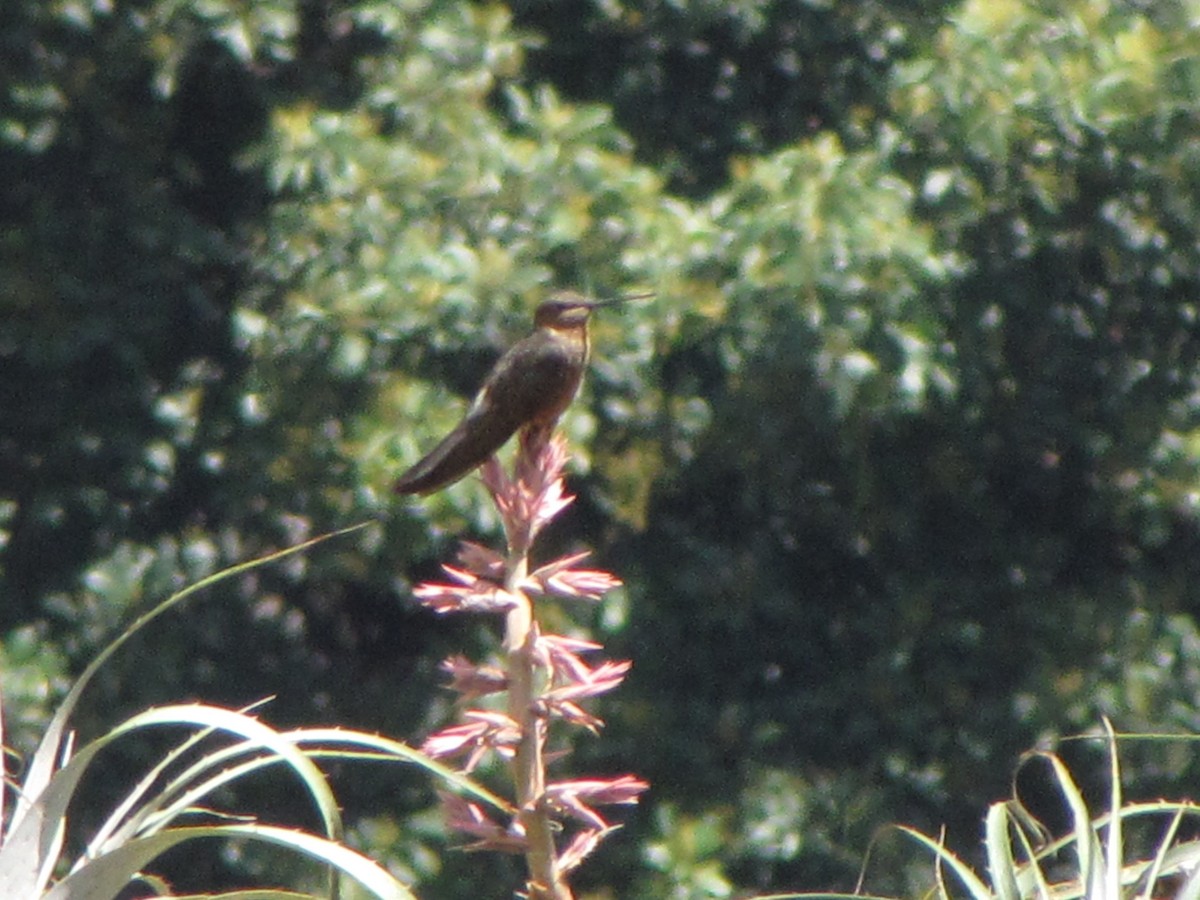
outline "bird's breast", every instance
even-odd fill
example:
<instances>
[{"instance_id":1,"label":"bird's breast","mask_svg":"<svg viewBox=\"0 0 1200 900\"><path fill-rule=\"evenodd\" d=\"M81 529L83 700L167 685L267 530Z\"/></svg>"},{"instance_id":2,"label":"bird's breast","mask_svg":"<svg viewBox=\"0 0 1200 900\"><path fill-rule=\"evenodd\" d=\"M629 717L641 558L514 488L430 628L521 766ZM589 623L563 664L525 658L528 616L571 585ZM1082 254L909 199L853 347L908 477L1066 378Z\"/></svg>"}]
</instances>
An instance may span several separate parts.
<instances>
[{"instance_id":1,"label":"bird's breast","mask_svg":"<svg viewBox=\"0 0 1200 900\"><path fill-rule=\"evenodd\" d=\"M494 378L488 386L488 405L505 410L522 423L550 424L560 416L573 399L581 381L587 355L586 338L561 333L551 329L540 329L512 349L501 362Z\"/></svg>"}]
</instances>

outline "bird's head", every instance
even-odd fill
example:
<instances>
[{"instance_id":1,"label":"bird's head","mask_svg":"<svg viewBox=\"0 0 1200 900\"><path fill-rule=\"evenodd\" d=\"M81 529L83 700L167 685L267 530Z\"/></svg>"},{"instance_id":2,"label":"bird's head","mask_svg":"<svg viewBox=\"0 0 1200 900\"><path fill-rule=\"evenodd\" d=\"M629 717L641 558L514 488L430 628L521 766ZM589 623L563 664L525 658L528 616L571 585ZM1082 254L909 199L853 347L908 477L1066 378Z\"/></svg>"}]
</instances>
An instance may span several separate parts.
<instances>
[{"instance_id":1,"label":"bird's head","mask_svg":"<svg viewBox=\"0 0 1200 900\"><path fill-rule=\"evenodd\" d=\"M573 291L565 290L556 292L538 306L534 318L535 326L562 329L578 328L586 325L592 311L599 307L613 305L629 300L645 298L652 294L642 294L630 295L601 300L593 300Z\"/></svg>"},{"instance_id":2,"label":"bird's head","mask_svg":"<svg viewBox=\"0 0 1200 900\"><path fill-rule=\"evenodd\" d=\"M534 319L535 326L562 329L580 327L586 324L596 303L583 295L570 291L560 291L554 293L537 307Z\"/></svg>"}]
</instances>

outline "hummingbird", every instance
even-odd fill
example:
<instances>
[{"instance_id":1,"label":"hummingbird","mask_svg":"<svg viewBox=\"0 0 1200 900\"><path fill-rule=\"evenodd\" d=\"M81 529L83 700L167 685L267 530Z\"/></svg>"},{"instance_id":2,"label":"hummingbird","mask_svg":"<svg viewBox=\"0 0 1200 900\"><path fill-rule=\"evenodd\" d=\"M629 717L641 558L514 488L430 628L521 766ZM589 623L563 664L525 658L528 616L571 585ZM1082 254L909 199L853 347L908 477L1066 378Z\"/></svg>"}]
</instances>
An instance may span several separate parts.
<instances>
[{"instance_id":1,"label":"hummingbird","mask_svg":"<svg viewBox=\"0 0 1200 900\"><path fill-rule=\"evenodd\" d=\"M588 322L593 309L651 295L646 293L595 301L573 291L558 291L536 307L533 332L507 350L490 371L461 422L423 458L400 476L393 487L396 494L428 494L459 480L484 463L519 429L530 428L550 431L577 394L589 355Z\"/></svg>"}]
</instances>

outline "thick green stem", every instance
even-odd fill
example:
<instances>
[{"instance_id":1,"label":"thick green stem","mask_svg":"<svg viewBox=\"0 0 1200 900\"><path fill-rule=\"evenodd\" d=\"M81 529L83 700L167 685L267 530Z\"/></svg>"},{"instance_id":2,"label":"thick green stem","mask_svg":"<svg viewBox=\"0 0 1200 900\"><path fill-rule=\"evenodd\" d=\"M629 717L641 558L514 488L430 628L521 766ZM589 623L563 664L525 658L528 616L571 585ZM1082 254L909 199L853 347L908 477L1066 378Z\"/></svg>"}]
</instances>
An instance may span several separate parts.
<instances>
[{"instance_id":1,"label":"thick green stem","mask_svg":"<svg viewBox=\"0 0 1200 900\"><path fill-rule=\"evenodd\" d=\"M544 751L546 738L546 719L534 708L537 669L534 654L536 635L531 601L520 588L528 570L527 547L516 547L510 552L504 588L517 600L517 605L507 614L504 646L508 660L508 714L520 726L521 736L513 762L518 814L528 841L526 857L529 876L528 893L530 900L572 900L572 892L559 875L552 823L540 801L545 791Z\"/></svg>"}]
</instances>

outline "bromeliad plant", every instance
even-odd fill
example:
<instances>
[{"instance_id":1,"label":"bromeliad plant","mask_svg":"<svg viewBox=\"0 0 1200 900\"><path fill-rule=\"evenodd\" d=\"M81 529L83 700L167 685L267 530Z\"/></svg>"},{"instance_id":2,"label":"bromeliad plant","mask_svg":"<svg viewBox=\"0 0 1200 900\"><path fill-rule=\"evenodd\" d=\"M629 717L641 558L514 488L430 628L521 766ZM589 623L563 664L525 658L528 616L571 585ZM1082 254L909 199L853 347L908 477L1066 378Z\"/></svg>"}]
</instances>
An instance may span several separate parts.
<instances>
[{"instance_id":1,"label":"bromeliad plant","mask_svg":"<svg viewBox=\"0 0 1200 900\"><path fill-rule=\"evenodd\" d=\"M502 820L491 816L480 803L452 793L441 794L448 826L473 838L467 849L524 854L528 875L526 892L530 900L571 900L568 876L613 828L596 806L635 803L649 784L629 774L611 778L551 780L547 772L549 762L566 754L548 749L552 725L572 726L596 733L603 723L579 703L616 688L630 668L630 662L595 661L600 644L575 637L543 633L535 615L535 598L557 597L594 602L621 583L609 573L578 567L588 554L579 552L531 569L530 550L540 530L573 500L563 492L562 470L566 459L565 442L537 429L522 431L511 478L493 457L482 469L483 480L499 510L507 541L506 555L467 541L461 544L457 566L443 566L452 582L420 584L414 593L419 602L438 613L484 613L504 616L503 661L501 666L478 665L458 655L443 662L453 690L467 701L504 695L505 703L492 707L475 706L464 711L461 722L429 736L422 749L433 758L460 760L464 772L471 773L491 753L509 762L513 801L498 808Z\"/></svg>"},{"instance_id":2,"label":"bromeliad plant","mask_svg":"<svg viewBox=\"0 0 1200 900\"><path fill-rule=\"evenodd\" d=\"M1105 720L1105 737L1108 748L1111 784L1106 813L1093 818L1076 783L1060 757L1043 751L1029 753L1026 761L1039 761L1049 767L1051 785L1059 791L1071 825L1070 832L1053 840L1016 797L992 804L986 815L984 846L987 863L987 876L977 873L938 839L901 825L897 829L928 850L935 860L935 879L928 896L979 900L1200 900L1200 842L1193 837L1200 818L1200 805L1190 801L1124 802L1116 735ZM1133 826L1157 825L1159 838L1150 842L1149 854L1132 852L1127 836ZM1169 736L1171 740L1194 740L1186 736ZM1154 735L1149 739L1165 739L1167 735ZM861 891L846 897L862 897Z\"/></svg>"},{"instance_id":3,"label":"bromeliad plant","mask_svg":"<svg viewBox=\"0 0 1200 900\"><path fill-rule=\"evenodd\" d=\"M93 675L133 634L194 593L219 581L304 550L333 536L360 529L360 525L224 570L172 596L134 622L87 667L58 708L21 777L7 771L7 755L0 756L5 788L0 793L0 898L34 900L110 900L137 882L153 896L171 896L170 885L144 869L157 857L176 846L199 839L239 839L281 845L328 868L329 884L320 894L251 890L221 894L224 898L279 896L337 898L340 874L349 875L372 896L386 900L414 900L411 891L384 868L343 844L341 816L330 786L313 759L339 758L387 760L421 765L436 776L485 801L500 802L451 771L397 741L342 729L314 728L278 732L244 710L229 710L200 703L147 709L79 747L68 723ZM90 835L72 834L71 810L81 784L100 769L96 759L111 743L163 727L188 730L188 736L151 766ZM320 814L323 835L264 823L250 816L221 813L206 805L220 788L263 769L282 766L294 774Z\"/></svg>"}]
</instances>

